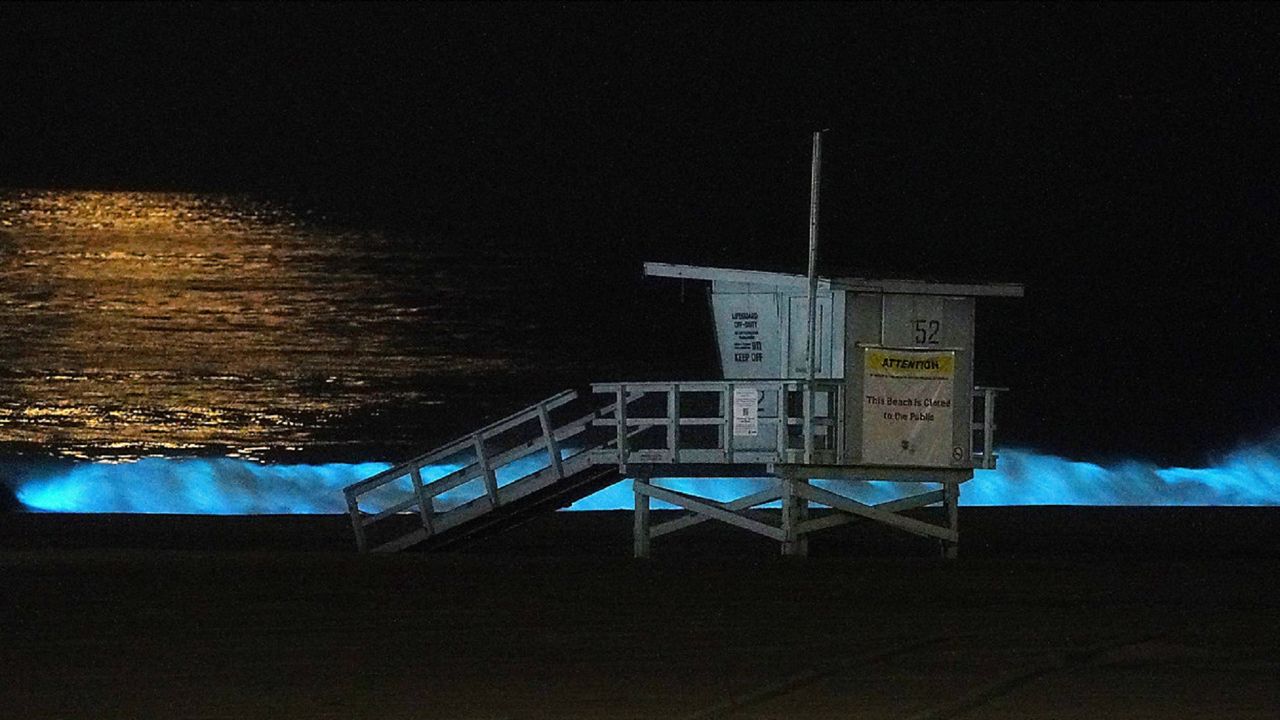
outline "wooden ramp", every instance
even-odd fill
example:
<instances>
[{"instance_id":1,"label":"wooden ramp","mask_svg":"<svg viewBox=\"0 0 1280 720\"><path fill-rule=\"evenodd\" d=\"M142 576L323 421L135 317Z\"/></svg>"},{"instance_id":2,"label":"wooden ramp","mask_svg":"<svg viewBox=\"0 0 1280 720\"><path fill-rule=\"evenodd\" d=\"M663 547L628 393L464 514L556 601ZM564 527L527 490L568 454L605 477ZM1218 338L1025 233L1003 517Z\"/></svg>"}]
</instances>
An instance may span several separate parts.
<instances>
[{"instance_id":1,"label":"wooden ramp","mask_svg":"<svg viewBox=\"0 0 1280 720\"><path fill-rule=\"evenodd\" d=\"M598 452L618 443L617 434L600 430L596 421L614 412L618 403L593 407L575 391L565 391L423 455L343 489L358 546L361 552L392 552L416 546L443 548L521 523L538 513L558 509L620 480L617 463L598 463Z\"/></svg>"}]
</instances>

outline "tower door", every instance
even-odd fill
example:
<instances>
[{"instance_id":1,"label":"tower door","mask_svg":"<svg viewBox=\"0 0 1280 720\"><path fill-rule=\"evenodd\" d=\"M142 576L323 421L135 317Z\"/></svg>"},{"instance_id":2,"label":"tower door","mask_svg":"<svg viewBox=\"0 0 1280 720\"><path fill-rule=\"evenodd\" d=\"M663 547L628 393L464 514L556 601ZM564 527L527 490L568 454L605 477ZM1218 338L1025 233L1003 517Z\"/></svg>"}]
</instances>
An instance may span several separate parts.
<instances>
[{"instance_id":1,"label":"tower door","mask_svg":"<svg viewBox=\"0 0 1280 720\"><path fill-rule=\"evenodd\" d=\"M807 296L789 296L788 346L788 362L787 369L788 377L804 378L807 368L807 323L808 301ZM830 377L830 364L832 337L831 321L832 315L832 297L830 293L818 294L815 311L817 332L815 346L815 373L817 377Z\"/></svg>"}]
</instances>

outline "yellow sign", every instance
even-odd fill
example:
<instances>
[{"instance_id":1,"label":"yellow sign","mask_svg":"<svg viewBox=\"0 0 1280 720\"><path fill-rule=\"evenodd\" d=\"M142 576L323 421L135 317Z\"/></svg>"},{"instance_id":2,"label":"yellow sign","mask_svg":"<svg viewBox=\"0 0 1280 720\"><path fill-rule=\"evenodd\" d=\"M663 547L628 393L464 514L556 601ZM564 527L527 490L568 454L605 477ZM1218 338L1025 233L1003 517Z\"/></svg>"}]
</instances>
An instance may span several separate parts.
<instances>
[{"instance_id":1,"label":"yellow sign","mask_svg":"<svg viewBox=\"0 0 1280 720\"><path fill-rule=\"evenodd\" d=\"M951 379L954 375L954 353L927 353L872 349L868 349L865 354L867 375L884 377L930 379Z\"/></svg>"}]
</instances>

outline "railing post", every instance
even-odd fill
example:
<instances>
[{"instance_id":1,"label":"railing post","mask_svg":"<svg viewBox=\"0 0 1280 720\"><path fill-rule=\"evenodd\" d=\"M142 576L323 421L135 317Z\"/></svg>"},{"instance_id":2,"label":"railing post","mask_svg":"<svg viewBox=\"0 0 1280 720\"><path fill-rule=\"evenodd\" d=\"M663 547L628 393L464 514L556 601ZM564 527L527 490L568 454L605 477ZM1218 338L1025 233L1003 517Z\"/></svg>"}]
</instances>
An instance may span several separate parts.
<instances>
[{"instance_id":1,"label":"railing post","mask_svg":"<svg viewBox=\"0 0 1280 720\"><path fill-rule=\"evenodd\" d=\"M787 424L788 416L786 403L787 399L785 384L779 381L776 392L777 396L777 427L776 431L777 439L777 462L787 462L786 452L788 441L788 428Z\"/></svg>"},{"instance_id":2,"label":"railing post","mask_svg":"<svg viewBox=\"0 0 1280 720\"><path fill-rule=\"evenodd\" d=\"M833 386L831 393L832 399L829 403L830 429L834 439L835 464L843 464L845 460L845 434L843 426L845 394L845 387L842 383Z\"/></svg>"},{"instance_id":3,"label":"railing post","mask_svg":"<svg viewBox=\"0 0 1280 720\"><path fill-rule=\"evenodd\" d=\"M667 431L668 437L669 461L673 463L679 462L679 429L680 421L679 398L679 385L673 383L668 391L668 426Z\"/></svg>"},{"instance_id":4,"label":"railing post","mask_svg":"<svg viewBox=\"0 0 1280 720\"><path fill-rule=\"evenodd\" d=\"M803 408L804 460L804 464L812 464L815 439L813 432L814 409L813 386L812 381L804 381Z\"/></svg>"},{"instance_id":5,"label":"railing post","mask_svg":"<svg viewBox=\"0 0 1280 720\"><path fill-rule=\"evenodd\" d=\"M626 474L629 455L627 444L627 408L625 386L621 382L618 386L615 416L617 420L617 430L618 460L620 473Z\"/></svg>"},{"instance_id":6,"label":"railing post","mask_svg":"<svg viewBox=\"0 0 1280 720\"><path fill-rule=\"evenodd\" d=\"M733 397L735 386L731 382L725 384L721 400L722 420L722 428L725 439L724 448L726 463L732 463L734 459L734 440L733 417L734 407Z\"/></svg>"},{"instance_id":7,"label":"railing post","mask_svg":"<svg viewBox=\"0 0 1280 720\"><path fill-rule=\"evenodd\" d=\"M983 459L982 468L987 469L992 469L996 467L993 454L995 425L994 421L995 407L995 390L991 388L984 388L983 448Z\"/></svg>"},{"instance_id":8,"label":"railing post","mask_svg":"<svg viewBox=\"0 0 1280 720\"><path fill-rule=\"evenodd\" d=\"M411 469L411 481L414 487L414 491L418 502L422 524L428 536L434 534L432 519L431 517L434 512L434 505L433 498L426 495L424 491L420 470L417 466Z\"/></svg>"},{"instance_id":9,"label":"railing post","mask_svg":"<svg viewBox=\"0 0 1280 720\"><path fill-rule=\"evenodd\" d=\"M550 459L550 464L554 469L556 478L560 479L564 477L560 450L544 403L539 403L537 407L540 424L544 435L546 448Z\"/></svg>"},{"instance_id":10,"label":"railing post","mask_svg":"<svg viewBox=\"0 0 1280 720\"><path fill-rule=\"evenodd\" d=\"M496 475L489 462L483 436L478 433L473 436L477 462L481 470L486 491L492 506L496 507L499 503Z\"/></svg>"},{"instance_id":11,"label":"railing post","mask_svg":"<svg viewBox=\"0 0 1280 720\"><path fill-rule=\"evenodd\" d=\"M359 552L364 553L368 552L367 543L358 505L358 499L350 493L346 493L346 499L356 541Z\"/></svg>"}]
</instances>

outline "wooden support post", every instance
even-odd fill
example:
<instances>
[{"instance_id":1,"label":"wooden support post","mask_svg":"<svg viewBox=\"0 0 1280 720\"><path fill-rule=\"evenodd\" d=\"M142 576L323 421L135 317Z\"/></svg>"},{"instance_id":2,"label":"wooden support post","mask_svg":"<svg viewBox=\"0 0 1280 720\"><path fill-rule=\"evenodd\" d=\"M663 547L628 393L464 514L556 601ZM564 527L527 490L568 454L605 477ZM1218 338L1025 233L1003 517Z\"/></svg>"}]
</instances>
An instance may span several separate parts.
<instances>
[{"instance_id":1,"label":"wooden support post","mask_svg":"<svg viewBox=\"0 0 1280 720\"><path fill-rule=\"evenodd\" d=\"M797 494L794 525L796 530L797 555L801 557L807 557L809 549L808 536L803 525L808 521L810 514L809 501L803 495ZM807 479L798 479L794 482L807 485L810 481Z\"/></svg>"},{"instance_id":2,"label":"wooden support post","mask_svg":"<svg viewBox=\"0 0 1280 720\"><path fill-rule=\"evenodd\" d=\"M958 501L960 486L955 482L946 482L943 487L944 495L944 503L947 515L948 525L954 536L954 540L943 540L943 557L947 559L955 559L958 554Z\"/></svg>"},{"instance_id":3,"label":"wooden support post","mask_svg":"<svg viewBox=\"0 0 1280 720\"><path fill-rule=\"evenodd\" d=\"M476 456L476 461L480 469L487 494L493 507L497 507L499 502L496 475L490 463L485 446L483 435L475 434L473 440Z\"/></svg>"},{"instance_id":4,"label":"wooden support post","mask_svg":"<svg viewBox=\"0 0 1280 720\"><path fill-rule=\"evenodd\" d=\"M796 483L807 484L807 480L783 476L778 479L782 486L782 554L790 556L804 556L807 552L807 544L803 540L799 530L803 515L807 514L807 499L796 492Z\"/></svg>"},{"instance_id":5,"label":"wooden support post","mask_svg":"<svg viewBox=\"0 0 1280 720\"><path fill-rule=\"evenodd\" d=\"M358 505L358 500L351 494L347 492L346 497L349 512L358 549L359 552L364 553L368 552L367 542Z\"/></svg>"},{"instance_id":6,"label":"wooden support post","mask_svg":"<svg viewBox=\"0 0 1280 720\"><path fill-rule=\"evenodd\" d=\"M634 504L634 558L648 558L650 554L650 543L651 539L650 526L650 499L648 495L640 491L641 486L647 485L647 478L635 478L633 482Z\"/></svg>"},{"instance_id":7,"label":"wooden support post","mask_svg":"<svg viewBox=\"0 0 1280 720\"><path fill-rule=\"evenodd\" d=\"M554 470L557 479L562 479L564 475L559 445L552 427L545 404L540 403L537 407L542 431L551 466Z\"/></svg>"}]
</instances>

